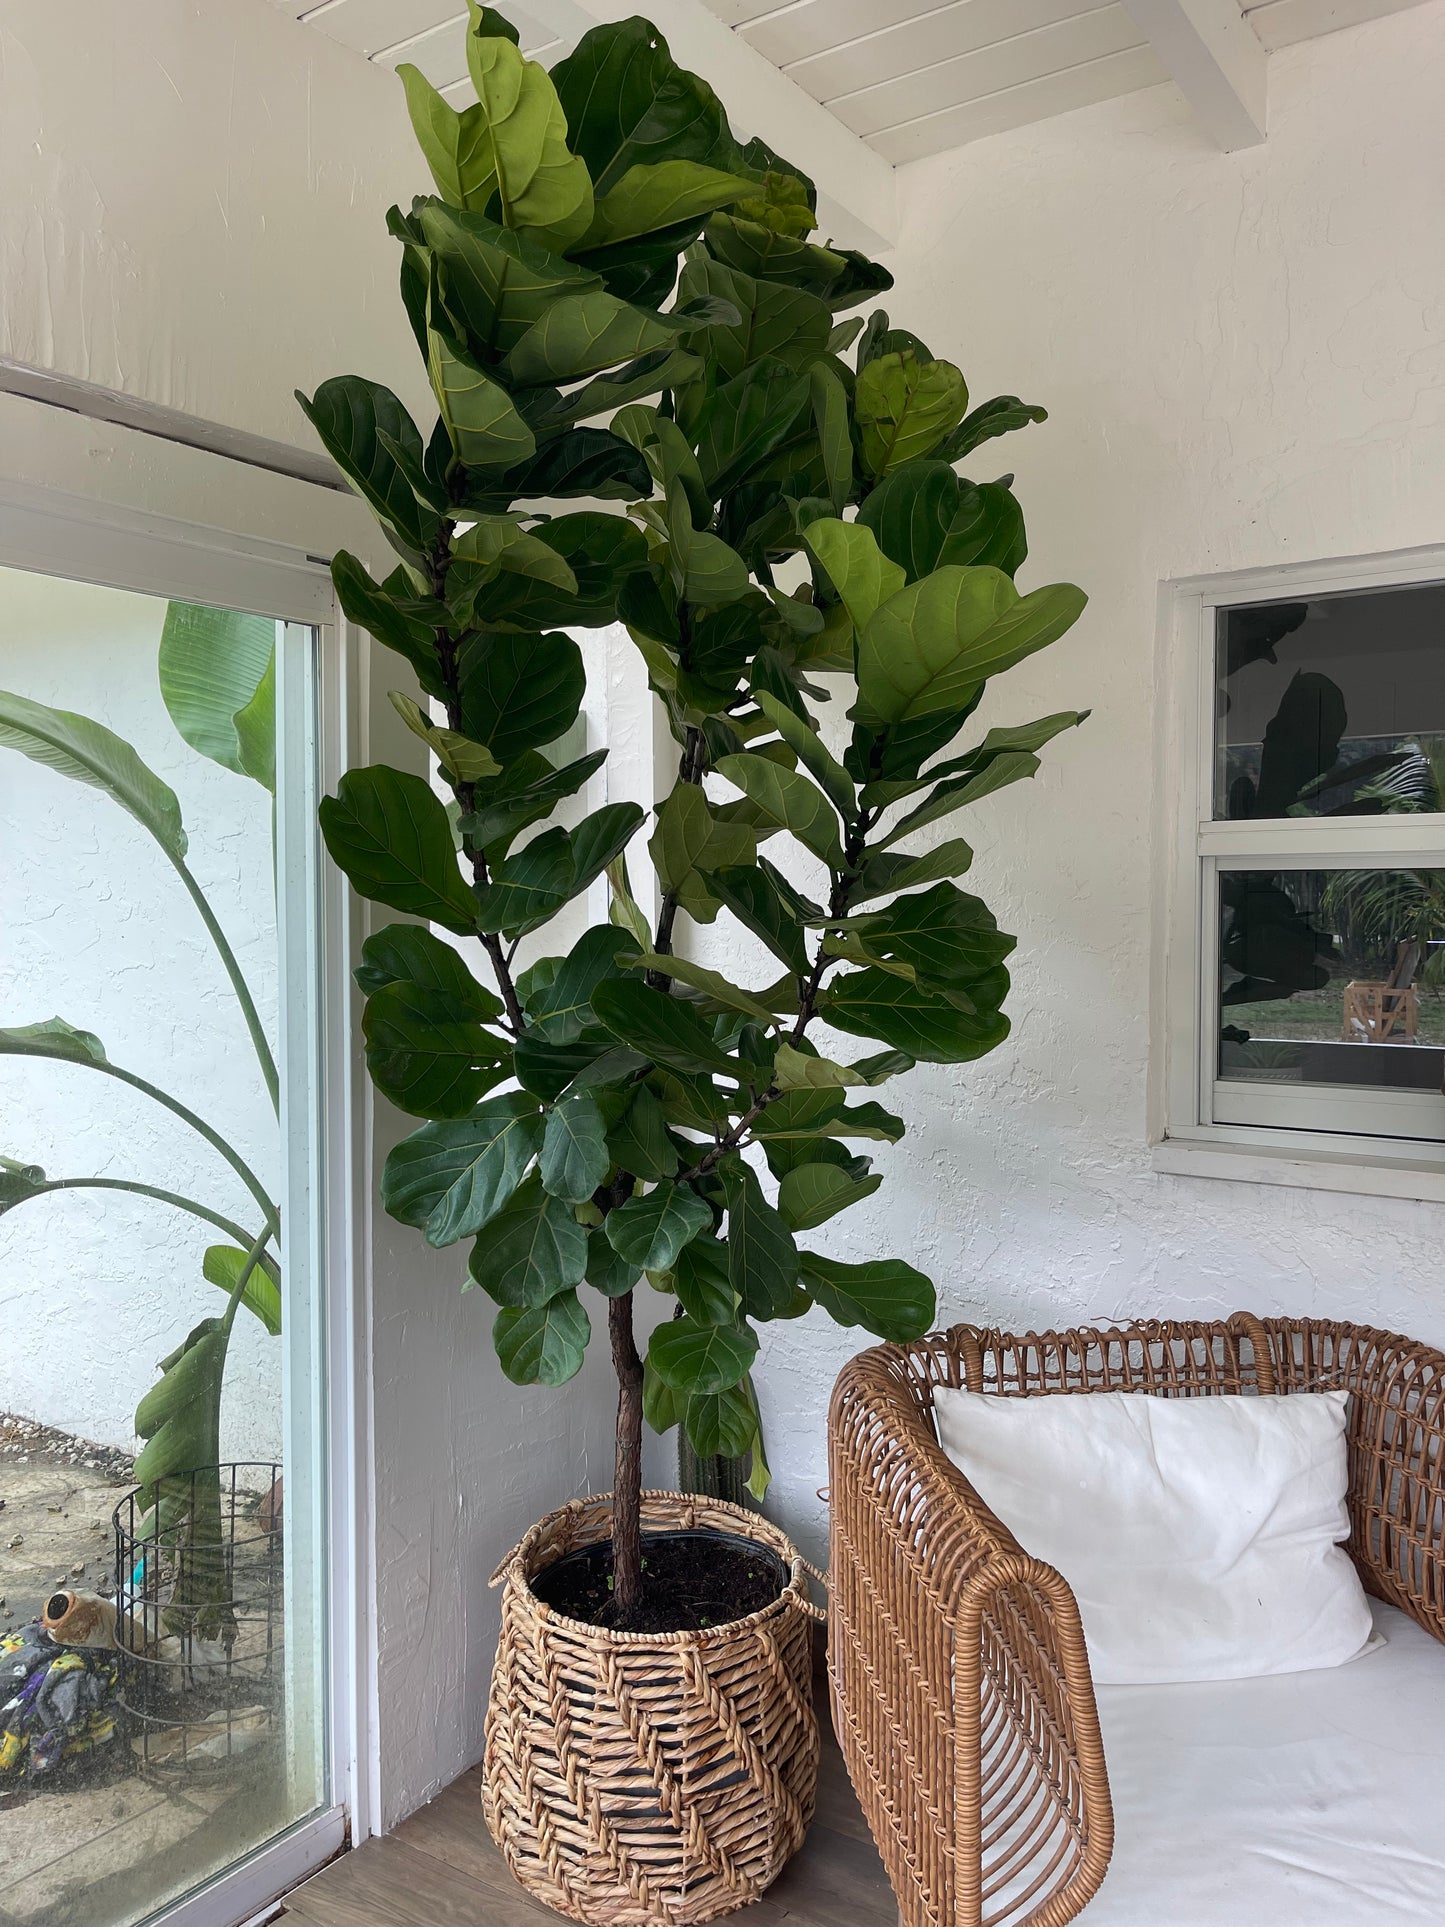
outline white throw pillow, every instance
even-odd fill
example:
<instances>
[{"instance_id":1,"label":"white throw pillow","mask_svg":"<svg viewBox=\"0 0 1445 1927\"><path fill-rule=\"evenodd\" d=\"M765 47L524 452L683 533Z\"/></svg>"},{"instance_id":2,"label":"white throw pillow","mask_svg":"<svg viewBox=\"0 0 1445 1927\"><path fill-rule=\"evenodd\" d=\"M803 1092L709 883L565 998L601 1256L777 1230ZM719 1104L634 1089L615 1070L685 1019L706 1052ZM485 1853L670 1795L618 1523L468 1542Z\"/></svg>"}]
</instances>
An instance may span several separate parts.
<instances>
[{"instance_id":1,"label":"white throw pillow","mask_svg":"<svg viewBox=\"0 0 1445 1927\"><path fill-rule=\"evenodd\" d=\"M1126 1393L1056 1394L1017 1398L938 1387L934 1396L940 1445L1026 1551L1060 1570L1077 1597L1096 1683L1119 1685L1241 1678L1337 1666L1359 1655L1371 1638L1371 1616L1358 1576L1340 1544L1348 1534L1345 1392L1259 1396L1164 1397Z\"/></svg>"}]
</instances>

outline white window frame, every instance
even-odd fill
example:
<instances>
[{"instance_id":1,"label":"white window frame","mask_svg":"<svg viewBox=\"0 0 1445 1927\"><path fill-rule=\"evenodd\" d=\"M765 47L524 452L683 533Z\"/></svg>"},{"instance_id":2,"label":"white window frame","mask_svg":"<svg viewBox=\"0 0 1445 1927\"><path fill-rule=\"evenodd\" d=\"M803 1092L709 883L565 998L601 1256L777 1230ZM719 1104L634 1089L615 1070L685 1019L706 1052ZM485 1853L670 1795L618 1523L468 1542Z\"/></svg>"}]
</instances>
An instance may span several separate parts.
<instances>
[{"instance_id":1,"label":"white window frame","mask_svg":"<svg viewBox=\"0 0 1445 1927\"><path fill-rule=\"evenodd\" d=\"M339 617L326 558L345 539L365 554L371 525L354 498L235 461L0 394L0 565L166 597L180 597L258 613L317 630L320 658L314 727L319 792L331 791L366 733L366 641ZM323 1188L316 1323L321 1329L327 1386L321 1447L326 1466L324 1531L330 1550L325 1659L328 1693L326 1805L152 1918L147 1927L222 1927L257 1916L337 1852L377 1831L379 1766L370 1423L370 1263L366 1088L350 1021L350 965L361 931L357 909L334 865L320 863L314 843L289 853L309 874L290 897L291 943L314 947L318 985L314 1035L291 1040L313 1063L320 1134L312 1176ZM174 513L183 503L214 519L207 525Z\"/></svg>"},{"instance_id":2,"label":"white window frame","mask_svg":"<svg viewBox=\"0 0 1445 1927\"><path fill-rule=\"evenodd\" d=\"M1213 818L1216 616L1221 608L1445 581L1445 544L1386 554L1239 571L1165 582L1160 591L1160 727L1157 733L1155 874L1149 1127L1154 1167L1167 1172L1445 1201L1445 1142L1409 1135L1433 1127L1445 1141L1445 1095L1338 1087L1288 1088L1221 1079L1215 1073L1218 981L1218 877L1221 870L1445 866L1445 813L1218 822ZM1378 1135L1348 1129L1361 1116L1371 1117Z\"/></svg>"}]
</instances>

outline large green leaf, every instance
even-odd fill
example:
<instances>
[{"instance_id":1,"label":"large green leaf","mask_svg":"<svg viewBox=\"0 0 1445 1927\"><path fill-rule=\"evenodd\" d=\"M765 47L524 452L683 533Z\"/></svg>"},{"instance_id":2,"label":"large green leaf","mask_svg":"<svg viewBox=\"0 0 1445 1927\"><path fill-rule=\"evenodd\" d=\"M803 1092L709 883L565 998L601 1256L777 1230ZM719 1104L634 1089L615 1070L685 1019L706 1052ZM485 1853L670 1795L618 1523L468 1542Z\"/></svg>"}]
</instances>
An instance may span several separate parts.
<instances>
[{"instance_id":1,"label":"large green leaf","mask_svg":"<svg viewBox=\"0 0 1445 1927\"><path fill-rule=\"evenodd\" d=\"M729 603L747 594L749 585L747 565L741 557L717 536L695 529L689 498L681 480L670 485L667 495L667 523L673 583L677 595L692 604L713 605Z\"/></svg>"},{"instance_id":2,"label":"large green leaf","mask_svg":"<svg viewBox=\"0 0 1445 1927\"><path fill-rule=\"evenodd\" d=\"M446 308L473 348L501 356L507 354L561 294L583 294L602 287L602 278L548 250L524 233L516 233L479 213L461 211L441 201L428 199L414 204L412 219L443 270L442 288ZM394 231L405 224L398 215L393 222Z\"/></svg>"},{"instance_id":3,"label":"large green leaf","mask_svg":"<svg viewBox=\"0 0 1445 1927\"><path fill-rule=\"evenodd\" d=\"M543 1121L537 1102L524 1092L509 1092L486 1099L466 1118L426 1124L392 1149L384 1166L381 1188L383 1206L398 1221L423 1228L428 1243L441 1248L479 1231L511 1198L541 1145Z\"/></svg>"},{"instance_id":4,"label":"large green leaf","mask_svg":"<svg viewBox=\"0 0 1445 1927\"><path fill-rule=\"evenodd\" d=\"M501 1076L505 1048L479 1024L471 1004L447 991L401 981L384 987L367 1000L362 1019L371 1081L390 1101L411 1115L440 1119L465 1117Z\"/></svg>"},{"instance_id":5,"label":"large green leaf","mask_svg":"<svg viewBox=\"0 0 1445 1927\"><path fill-rule=\"evenodd\" d=\"M252 1262L249 1253L233 1245L217 1244L207 1248L203 1256L202 1272L206 1281L217 1286L229 1299L241 1284L240 1304L257 1317L271 1336L279 1336L282 1329L282 1301L276 1268L272 1259Z\"/></svg>"},{"instance_id":6,"label":"large green leaf","mask_svg":"<svg viewBox=\"0 0 1445 1927\"><path fill-rule=\"evenodd\" d=\"M870 476L881 477L911 459L928 455L959 423L967 406L967 388L961 372L949 362L921 360L910 351L884 354L867 363L857 377L855 408L861 441L861 459Z\"/></svg>"},{"instance_id":7,"label":"large green leaf","mask_svg":"<svg viewBox=\"0 0 1445 1927\"><path fill-rule=\"evenodd\" d=\"M276 660L274 652L251 699L236 712L234 722L242 773L254 780L274 796L276 791L276 711L277 703Z\"/></svg>"},{"instance_id":8,"label":"large green leaf","mask_svg":"<svg viewBox=\"0 0 1445 1927\"><path fill-rule=\"evenodd\" d=\"M868 858L858 885L853 892L854 901L860 903L875 897L964 874L971 866L973 851L963 839L950 839L926 854L915 856L902 852L876 853Z\"/></svg>"},{"instance_id":9,"label":"large green leaf","mask_svg":"<svg viewBox=\"0 0 1445 1927\"><path fill-rule=\"evenodd\" d=\"M588 1232L587 1283L606 1297L622 1297L642 1280L641 1268L630 1264L616 1253L601 1227Z\"/></svg>"},{"instance_id":10,"label":"large green leaf","mask_svg":"<svg viewBox=\"0 0 1445 1927\"><path fill-rule=\"evenodd\" d=\"M739 1299L730 1280L728 1247L716 1238L699 1236L690 1241L679 1251L671 1272L673 1287L685 1313L698 1324L735 1324Z\"/></svg>"},{"instance_id":11,"label":"large green leaf","mask_svg":"<svg viewBox=\"0 0 1445 1927\"><path fill-rule=\"evenodd\" d=\"M990 439L1048 418L1047 409L1024 403L1014 396L999 396L971 411L938 452L949 463L960 461L975 448Z\"/></svg>"},{"instance_id":12,"label":"large green leaf","mask_svg":"<svg viewBox=\"0 0 1445 1927\"><path fill-rule=\"evenodd\" d=\"M919 459L910 460L889 473L869 494L858 510L858 524L871 530L882 552L903 570L910 583L928 575L940 562L945 541L957 515L964 486L946 460Z\"/></svg>"},{"instance_id":13,"label":"large green leaf","mask_svg":"<svg viewBox=\"0 0 1445 1927\"><path fill-rule=\"evenodd\" d=\"M514 1383L558 1386L570 1380L581 1367L590 1335L590 1320L574 1289L556 1294L541 1306L500 1310L493 1325L493 1341L503 1370Z\"/></svg>"},{"instance_id":14,"label":"large green leaf","mask_svg":"<svg viewBox=\"0 0 1445 1927\"><path fill-rule=\"evenodd\" d=\"M707 874L704 880L714 895L779 957L796 977L806 976L809 966L804 929L769 874L756 865L728 866Z\"/></svg>"},{"instance_id":15,"label":"large green leaf","mask_svg":"<svg viewBox=\"0 0 1445 1927\"><path fill-rule=\"evenodd\" d=\"M388 691L389 699L407 727L426 744L455 783L473 783L499 774L501 766L489 750L459 733L433 723L425 710L411 698L398 691Z\"/></svg>"},{"instance_id":16,"label":"large green leaf","mask_svg":"<svg viewBox=\"0 0 1445 1927\"><path fill-rule=\"evenodd\" d=\"M647 466L642 454L616 434L600 428L571 428L540 446L533 460L496 478L508 501L525 498L552 499L586 496L594 499L633 501L651 492Z\"/></svg>"},{"instance_id":17,"label":"large green leaf","mask_svg":"<svg viewBox=\"0 0 1445 1927\"><path fill-rule=\"evenodd\" d=\"M559 396L557 403L537 424L544 431L567 424L585 421L668 388L677 388L700 377L705 364L699 357L679 348L653 351L611 374L598 376L581 387Z\"/></svg>"},{"instance_id":18,"label":"large green leaf","mask_svg":"<svg viewBox=\"0 0 1445 1927\"><path fill-rule=\"evenodd\" d=\"M327 449L405 553L418 557L429 548L438 530L438 516L419 501L411 478L422 474L424 453L419 431L400 401L387 387L350 374L325 380L309 400L297 390L296 398Z\"/></svg>"},{"instance_id":19,"label":"large green leaf","mask_svg":"<svg viewBox=\"0 0 1445 1927\"><path fill-rule=\"evenodd\" d=\"M905 571L884 553L871 529L861 521L849 523L834 517L822 517L807 526L802 537L832 583L856 628L861 633L880 605L905 587Z\"/></svg>"},{"instance_id":20,"label":"large green leaf","mask_svg":"<svg viewBox=\"0 0 1445 1927\"><path fill-rule=\"evenodd\" d=\"M575 152L585 160L598 195L605 195L634 165L684 159L726 168L737 167L742 157L717 97L706 82L676 65L661 34L646 20L637 16L592 28L551 72Z\"/></svg>"},{"instance_id":21,"label":"large green leaf","mask_svg":"<svg viewBox=\"0 0 1445 1927\"><path fill-rule=\"evenodd\" d=\"M466 737L485 746L504 767L525 750L556 741L576 721L585 688L586 674L579 648L570 636L556 632L539 635L505 633L476 636L463 649L459 666L461 723Z\"/></svg>"},{"instance_id":22,"label":"large green leaf","mask_svg":"<svg viewBox=\"0 0 1445 1927\"><path fill-rule=\"evenodd\" d=\"M476 930L476 898L457 866L450 825L443 804L422 778L380 764L347 772L340 780L336 797L323 799L319 812L320 825L329 853L360 894L396 910L435 922L464 935Z\"/></svg>"},{"instance_id":23,"label":"large green leaf","mask_svg":"<svg viewBox=\"0 0 1445 1927\"><path fill-rule=\"evenodd\" d=\"M852 821L857 815L858 797L851 778L829 751L814 726L797 715L789 706L765 690L756 692L755 699L760 709L809 771L846 821Z\"/></svg>"},{"instance_id":24,"label":"large green leaf","mask_svg":"<svg viewBox=\"0 0 1445 1927\"><path fill-rule=\"evenodd\" d=\"M723 495L784 440L811 404L808 374L798 372L776 358L768 357L751 364L736 378L721 385L711 399L696 452L703 474L715 497Z\"/></svg>"},{"instance_id":25,"label":"large green leaf","mask_svg":"<svg viewBox=\"0 0 1445 1927\"><path fill-rule=\"evenodd\" d=\"M592 996L592 1008L598 1022L611 1034L652 1061L689 1075L714 1075L742 1078L754 1067L730 1056L714 1038L710 1026L687 1004L634 980L607 980L598 985Z\"/></svg>"},{"instance_id":26,"label":"large green leaf","mask_svg":"<svg viewBox=\"0 0 1445 1927\"><path fill-rule=\"evenodd\" d=\"M668 1134L666 1114L658 1097L646 1084L632 1084L613 1105L607 1128L607 1145L613 1162L635 1177L649 1182L669 1178L678 1170L679 1154Z\"/></svg>"},{"instance_id":27,"label":"large green leaf","mask_svg":"<svg viewBox=\"0 0 1445 1927\"><path fill-rule=\"evenodd\" d=\"M219 1409L229 1335L221 1319L207 1318L197 1325L177 1349L161 1362L162 1377L141 1399L134 1418L135 1433L147 1442L135 1462L134 1477L140 1486L152 1489L160 1480L214 1466L220 1460Z\"/></svg>"},{"instance_id":28,"label":"large green leaf","mask_svg":"<svg viewBox=\"0 0 1445 1927\"><path fill-rule=\"evenodd\" d=\"M717 772L742 790L759 808L766 820L788 831L832 869L839 872L845 865L835 809L815 785L797 771L789 770L754 752L722 757L717 764Z\"/></svg>"},{"instance_id":29,"label":"large green leaf","mask_svg":"<svg viewBox=\"0 0 1445 1927\"><path fill-rule=\"evenodd\" d=\"M707 1009L716 1006L729 1011L738 1011L769 1027L775 1022L774 1012L756 995L733 984L719 973L690 959L645 952L635 959L636 968L661 975L702 993ZM790 995L781 1000L782 1007L797 1007L796 991L792 990Z\"/></svg>"},{"instance_id":30,"label":"large green leaf","mask_svg":"<svg viewBox=\"0 0 1445 1927\"><path fill-rule=\"evenodd\" d=\"M562 1097L548 1115L539 1166L543 1187L552 1195L569 1203L585 1203L605 1180L611 1165L602 1112L596 1097L587 1089Z\"/></svg>"},{"instance_id":31,"label":"large green leaf","mask_svg":"<svg viewBox=\"0 0 1445 1927\"><path fill-rule=\"evenodd\" d=\"M403 572L398 569L385 586L377 584L358 560L344 550L336 552L331 565L332 580L345 616L385 645L403 656L412 666L425 693L441 698L446 694L436 650L436 630L404 606L407 589ZM435 606L439 621L445 619L445 606L438 602Z\"/></svg>"},{"instance_id":32,"label":"large green leaf","mask_svg":"<svg viewBox=\"0 0 1445 1927\"><path fill-rule=\"evenodd\" d=\"M712 1215L709 1206L688 1186L664 1181L644 1196L629 1200L608 1213L604 1226L609 1243L624 1261L646 1271L665 1271L671 1269L683 1247L711 1225Z\"/></svg>"},{"instance_id":33,"label":"large green leaf","mask_svg":"<svg viewBox=\"0 0 1445 1927\"><path fill-rule=\"evenodd\" d=\"M715 326L696 342L716 365L721 379L733 378L754 362L771 356L798 370L807 369L825 353L832 320L827 304L806 291L763 280L731 268L707 254L700 253L683 268L678 297L684 302L702 295L725 300L738 310L740 318L736 324Z\"/></svg>"},{"instance_id":34,"label":"large green leaf","mask_svg":"<svg viewBox=\"0 0 1445 1927\"><path fill-rule=\"evenodd\" d=\"M534 433L516 407L508 390L491 376L433 315L428 326L428 371L439 410L459 460L468 466L506 469L533 456L537 447Z\"/></svg>"},{"instance_id":35,"label":"large green leaf","mask_svg":"<svg viewBox=\"0 0 1445 1927\"><path fill-rule=\"evenodd\" d=\"M860 695L873 715L886 722L958 709L977 686L1058 638L1078 619L1087 598L1070 584L1051 584L1020 598L1008 576L995 569L948 565L882 602L859 636Z\"/></svg>"},{"instance_id":36,"label":"large green leaf","mask_svg":"<svg viewBox=\"0 0 1445 1927\"><path fill-rule=\"evenodd\" d=\"M170 788L145 765L131 746L100 723L75 713L52 708L19 695L0 690L0 747L15 749L33 761L61 775L106 793L146 829L174 861L184 856L187 846L178 799Z\"/></svg>"},{"instance_id":37,"label":"large green leaf","mask_svg":"<svg viewBox=\"0 0 1445 1927\"><path fill-rule=\"evenodd\" d=\"M787 1314L799 1273L798 1254L790 1232L780 1212L767 1202L754 1171L735 1157L723 1165L722 1176L728 1214L727 1252L730 1282L746 1314L770 1320Z\"/></svg>"},{"instance_id":38,"label":"large green leaf","mask_svg":"<svg viewBox=\"0 0 1445 1927\"><path fill-rule=\"evenodd\" d=\"M693 1449L700 1457L724 1456L738 1458L745 1456L759 1441L757 1413L746 1379L717 1393L695 1393L687 1397L681 1419Z\"/></svg>"},{"instance_id":39,"label":"large green leaf","mask_svg":"<svg viewBox=\"0 0 1445 1927\"><path fill-rule=\"evenodd\" d=\"M596 511L582 511L557 517L538 526L537 534L571 570L576 584L575 592L564 592L545 582L514 576L500 578L486 593L484 614L487 627L508 627L530 632L555 626L600 626L616 620L618 592L629 576L647 566L647 545L642 533L623 517Z\"/></svg>"},{"instance_id":40,"label":"large green leaf","mask_svg":"<svg viewBox=\"0 0 1445 1927\"><path fill-rule=\"evenodd\" d=\"M901 897L886 910L852 918L848 927L862 932L870 949L908 965L920 978L938 985L965 985L999 965L1016 947L1016 939L999 930L992 912L982 900L958 889L953 883L941 882L920 894Z\"/></svg>"},{"instance_id":41,"label":"large green leaf","mask_svg":"<svg viewBox=\"0 0 1445 1927\"><path fill-rule=\"evenodd\" d=\"M488 931L520 935L539 926L558 912L575 892L575 866L570 838L566 830L555 825L494 867L490 883L478 894L479 927Z\"/></svg>"},{"instance_id":42,"label":"large green leaf","mask_svg":"<svg viewBox=\"0 0 1445 1927\"><path fill-rule=\"evenodd\" d=\"M412 63L403 63L396 70L403 83L414 133L442 198L458 208L484 209L495 191L495 170L490 129L485 108L478 102L461 111L453 108Z\"/></svg>"},{"instance_id":43,"label":"large green leaf","mask_svg":"<svg viewBox=\"0 0 1445 1927\"><path fill-rule=\"evenodd\" d=\"M607 978L618 976L636 953L635 939L625 930L606 925L591 928L580 938L547 981L526 993L526 1010L535 1033L558 1044L573 1041L582 1030L594 1023L590 1001L595 988Z\"/></svg>"},{"instance_id":44,"label":"large green leaf","mask_svg":"<svg viewBox=\"0 0 1445 1927\"><path fill-rule=\"evenodd\" d=\"M838 1323L847 1326L860 1325L889 1342L906 1343L928 1332L934 1321L937 1304L933 1285L925 1276L901 1260L882 1260L853 1264L804 1251L802 1255L802 1279L816 1300Z\"/></svg>"},{"instance_id":45,"label":"large green leaf","mask_svg":"<svg viewBox=\"0 0 1445 1927\"><path fill-rule=\"evenodd\" d=\"M448 993L480 1017L500 1017L502 1003L475 978L456 948L440 939L422 925L393 923L385 926L364 941L361 954L362 960L353 973L358 986L369 995L392 983L407 982Z\"/></svg>"},{"instance_id":46,"label":"large green leaf","mask_svg":"<svg viewBox=\"0 0 1445 1927\"><path fill-rule=\"evenodd\" d=\"M945 994L873 967L836 978L821 994L818 1013L833 1027L870 1039L877 1039L919 1060L943 1063L970 1063L1002 1043L1010 1026L998 1007L1007 989L1007 975L1000 969L997 997L971 1010L963 1010Z\"/></svg>"},{"instance_id":47,"label":"large green leaf","mask_svg":"<svg viewBox=\"0 0 1445 1927\"><path fill-rule=\"evenodd\" d=\"M167 606L158 653L158 673L162 699L179 734L196 751L237 774L251 774L244 761L237 729L237 715L253 701L273 659L278 625L272 619L171 600ZM274 707L269 718L274 745Z\"/></svg>"},{"instance_id":48,"label":"large green leaf","mask_svg":"<svg viewBox=\"0 0 1445 1927\"><path fill-rule=\"evenodd\" d=\"M506 369L511 382L522 386L575 381L675 342L679 323L627 303L602 290L556 296L508 354Z\"/></svg>"},{"instance_id":49,"label":"large green leaf","mask_svg":"<svg viewBox=\"0 0 1445 1927\"><path fill-rule=\"evenodd\" d=\"M638 163L628 169L596 202L591 223L578 245L593 251L701 218L744 197L755 184L744 178L695 161L675 159L656 163Z\"/></svg>"},{"instance_id":50,"label":"large green leaf","mask_svg":"<svg viewBox=\"0 0 1445 1927\"><path fill-rule=\"evenodd\" d=\"M474 842L488 850L489 857L501 854L519 831L549 815L559 800L576 793L605 761L608 753L604 748L554 770L536 751L524 752L511 760L501 779L475 786L472 809L463 827Z\"/></svg>"},{"instance_id":51,"label":"large green leaf","mask_svg":"<svg viewBox=\"0 0 1445 1927\"><path fill-rule=\"evenodd\" d=\"M720 820L699 784L679 782L657 811L657 825L648 848L663 891L676 894L689 914L699 921L710 921L716 914L718 900L710 893L698 872L750 862L756 855L756 836L747 826Z\"/></svg>"},{"instance_id":52,"label":"large green leaf","mask_svg":"<svg viewBox=\"0 0 1445 1927\"><path fill-rule=\"evenodd\" d=\"M977 772L937 785L926 799L899 821L880 847L893 843L947 814L973 803L1016 781L1032 778L1040 767L1038 756L1021 751L1006 751L992 758Z\"/></svg>"},{"instance_id":53,"label":"large green leaf","mask_svg":"<svg viewBox=\"0 0 1445 1927\"><path fill-rule=\"evenodd\" d=\"M779 1186L779 1211L786 1224L795 1232L813 1228L876 1191L882 1183L881 1173L859 1179L833 1161L799 1163L782 1175Z\"/></svg>"},{"instance_id":54,"label":"large green leaf","mask_svg":"<svg viewBox=\"0 0 1445 1927\"><path fill-rule=\"evenodd\" d=\"M575 1219L570 1205L548 1194L535 1172L520 1185L504 1207L491 1218L475 1239L469 1261L469 1276L499 1304L511 1308L536 1308L583 1281L587 1255L586 1231Z\"/></svg>"},{"instance_id":55,"label":"large green leaf","mask_svg":"<svg viewBox=\"0 0 1445 1927\"><path fill-rule=\"evenodd\" d=\"M747 1325L700 1325L687 1316L665 1322L653 1331L646 1360L663 1385L692 1394L717 1393L737 1384L749 1370L757 1354L758 1339Z\"/></svg>"}]
</instances>

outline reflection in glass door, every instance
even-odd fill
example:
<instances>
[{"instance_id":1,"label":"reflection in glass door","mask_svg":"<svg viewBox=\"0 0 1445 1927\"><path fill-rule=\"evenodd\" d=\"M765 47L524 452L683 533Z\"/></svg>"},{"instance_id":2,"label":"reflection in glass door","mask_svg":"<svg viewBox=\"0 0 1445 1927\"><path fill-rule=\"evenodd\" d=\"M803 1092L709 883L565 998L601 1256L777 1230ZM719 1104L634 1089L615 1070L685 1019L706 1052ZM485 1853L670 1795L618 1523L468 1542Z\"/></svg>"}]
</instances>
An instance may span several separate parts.
<instances>
[{"instance_id":1,"label":"reflection in glass door","mask_svg":"<svg viewBox=\"0 0 1445 1927\"><path fill-rule=\"evenodd\" d=\"M323 1337L316 905L316 632L311 628L15 570L0 573L0 1397L0 1919L36 1927L134 1927L327 1806Z\"/></svg>"}]
</instances>

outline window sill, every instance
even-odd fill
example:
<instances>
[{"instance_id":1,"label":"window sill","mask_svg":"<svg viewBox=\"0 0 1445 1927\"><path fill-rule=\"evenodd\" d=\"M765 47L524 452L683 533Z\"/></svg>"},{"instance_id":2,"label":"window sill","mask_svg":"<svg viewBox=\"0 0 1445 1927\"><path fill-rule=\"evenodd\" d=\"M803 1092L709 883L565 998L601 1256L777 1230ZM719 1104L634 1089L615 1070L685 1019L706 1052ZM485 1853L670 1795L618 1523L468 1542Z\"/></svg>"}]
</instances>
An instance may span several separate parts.
<instances>
[{"instance_id":1,"label":"window sill","mask_svg":"<svg viewBox=\"0 0 1445 1927\"><path fill-rule=\"evenodd\" d=\"M1173 1137L1155 1144L1150 1151L1153 1170L1172 1175L1236 1181L1432 1202L1445 1202L1445 1164L1396 1156L1317 1150L1306 1156L1293 1147Z\"/></svg>"}]
</instances>

